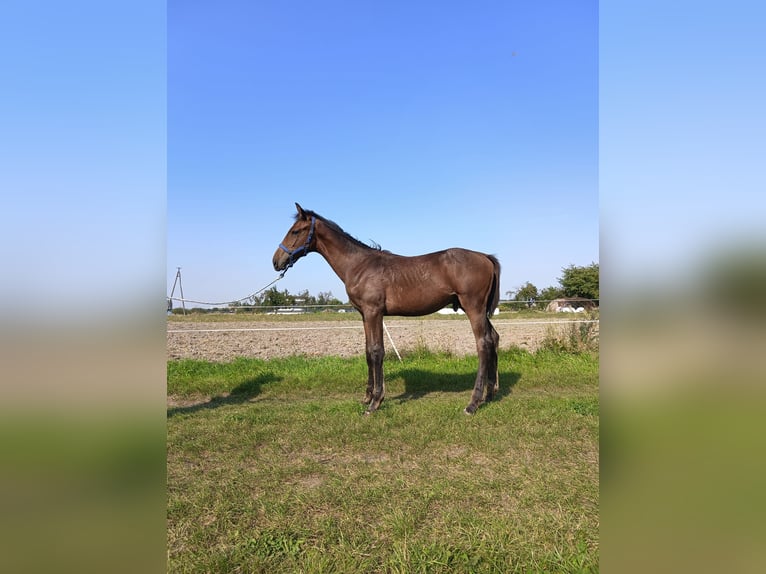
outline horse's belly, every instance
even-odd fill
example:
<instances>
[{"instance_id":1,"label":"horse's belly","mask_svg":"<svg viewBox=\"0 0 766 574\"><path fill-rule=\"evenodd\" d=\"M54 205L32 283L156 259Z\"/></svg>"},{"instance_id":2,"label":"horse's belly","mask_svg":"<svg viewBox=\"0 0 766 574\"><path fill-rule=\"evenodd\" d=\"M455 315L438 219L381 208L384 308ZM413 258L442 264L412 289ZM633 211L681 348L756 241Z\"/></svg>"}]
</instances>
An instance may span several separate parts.
<instances>
[{"instance_id":1,"label":"horse's belly","mask_svg":"<svg viewBox=\"0 0 766 574\"><path fill-rule=\"evenodd\" d=\"M386 302L385 311L387 315L414 316L420 316L433 313L443 308L452 303L454 294L433 292L429 293L423 290L419 290L407 291L405 290L398 293L393 293L386 297Z\"/></svg>"}]
</instances>

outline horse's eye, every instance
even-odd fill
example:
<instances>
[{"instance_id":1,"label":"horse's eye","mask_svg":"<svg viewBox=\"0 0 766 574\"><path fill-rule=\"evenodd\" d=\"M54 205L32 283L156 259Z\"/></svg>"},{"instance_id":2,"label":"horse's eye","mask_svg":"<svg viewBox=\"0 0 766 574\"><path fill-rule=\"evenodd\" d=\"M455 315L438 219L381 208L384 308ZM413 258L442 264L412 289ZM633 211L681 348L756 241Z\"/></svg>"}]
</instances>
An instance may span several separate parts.
<instances>
[{"instance_id":1,"label":"horse's eye","mask_svg":"<svg viewBox=\"0 0 766 574\"><path fill-rule=\"evenodd\" d=\"M298 230L294 230L293 232L292 230L292 235L294 235L294 236L299 234L301 232Z\"/></svg>"}]
</instances>

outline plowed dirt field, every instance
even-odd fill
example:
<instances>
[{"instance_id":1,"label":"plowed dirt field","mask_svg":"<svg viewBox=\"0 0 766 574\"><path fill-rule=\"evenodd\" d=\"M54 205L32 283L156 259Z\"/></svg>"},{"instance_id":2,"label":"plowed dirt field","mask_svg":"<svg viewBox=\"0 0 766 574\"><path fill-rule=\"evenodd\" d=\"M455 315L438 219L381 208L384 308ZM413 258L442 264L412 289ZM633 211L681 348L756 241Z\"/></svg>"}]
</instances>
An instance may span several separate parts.
<instances>
[{"instance_id":1,"label":"plowed dirt field","mask_svg":"<svg viewBox=\"0 0 766 574\"><path fill-rule=\"evenodd\" d=\"M364 354L364 332L361 319L336 321L318 320L233 321L177 320L170 318L167 324L167 356L169 360L190 358L214 361L229 361L238 357L271 358L295 355L318 356L332 355L346 357ZM401 354L423 346L434 351L447 351L457 355L476 354L476 347L469 323L466 318L434 319L417 319L389 317L384 320L391 337L386 336L385 343L387 353L394 354L394 345ZM538 320L510 319L495 318L492 322L500 336L500 347L504 349L515 346L534 352L548 335L563 333L569 327L570 319L554 316ZM573 317L571 320L584 320L586 317Z\"/></svg>"}]
</instances>

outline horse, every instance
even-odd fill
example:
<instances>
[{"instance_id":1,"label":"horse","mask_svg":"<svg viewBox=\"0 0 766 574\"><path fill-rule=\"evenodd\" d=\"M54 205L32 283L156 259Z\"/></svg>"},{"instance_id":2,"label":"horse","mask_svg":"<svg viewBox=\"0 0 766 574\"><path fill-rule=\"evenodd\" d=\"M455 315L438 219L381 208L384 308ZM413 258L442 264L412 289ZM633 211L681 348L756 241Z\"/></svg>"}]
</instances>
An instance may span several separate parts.
<instances>
[{"instance_id":1,"label":"horse","mask_svg":"<svg viewBox=\"0 0 766 574\"><path fill-rule=\"evenodd\" d=\"M295 221L274 253L272 262L275 270L285 272L301 258L312 252L318 252L343 282L350 302L361 314L365 333L368 380L364 402L367 406L366 414L374 413L380 406L385 394L383 360L385 354L383 316L424 316L452 304L454 311L461 307L469 319L476 342L479 362L478 371L470 402L464 410L465 414L473 414L482 402L490 402L499 388L498 369L499 335L490 322L490 317L498 305L500 288L500 263L495 256L461 248L453 248L417 256L402 256L365 244L346 233L339 225L296 203Z\"/></svg>"}]
</instances>

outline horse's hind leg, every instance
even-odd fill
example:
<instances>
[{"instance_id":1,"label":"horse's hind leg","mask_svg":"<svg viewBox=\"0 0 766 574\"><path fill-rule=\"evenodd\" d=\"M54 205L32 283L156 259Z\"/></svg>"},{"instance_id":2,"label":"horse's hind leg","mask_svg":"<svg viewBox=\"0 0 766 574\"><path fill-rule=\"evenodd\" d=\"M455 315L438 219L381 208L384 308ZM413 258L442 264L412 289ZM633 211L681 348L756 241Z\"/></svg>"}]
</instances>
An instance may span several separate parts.
<instances>
[{"instance_id":1,"label":"horse's hind leg","mask_svg":"<svg viewBox=\"0 0 766 574\"><path fill-rule=\"evenodd\" d=\"M486 401L488 402L494 399L494 395L499 389L498 357L499 339L499 335L488 319L487 321L490 331L490 336L492 343L489 349L488 357L487 374L488 378L486 396Z\"/></svg>"},{"instance_id":2,"label":"horse's hind leg","mask_svg":"<svg viewBox=\"0 0 766 574\"><path fill-rule=\"evenodd\" d=\"M485 385L487 388L487 397L490 401L496 389L497 379L497 344L499 337L486 316L480 313L472 313L469 317L476 341L479 363L476 381L470 402L465 409L466 414L473 414L484 400Z\"/></svg>"}]
</instances>

